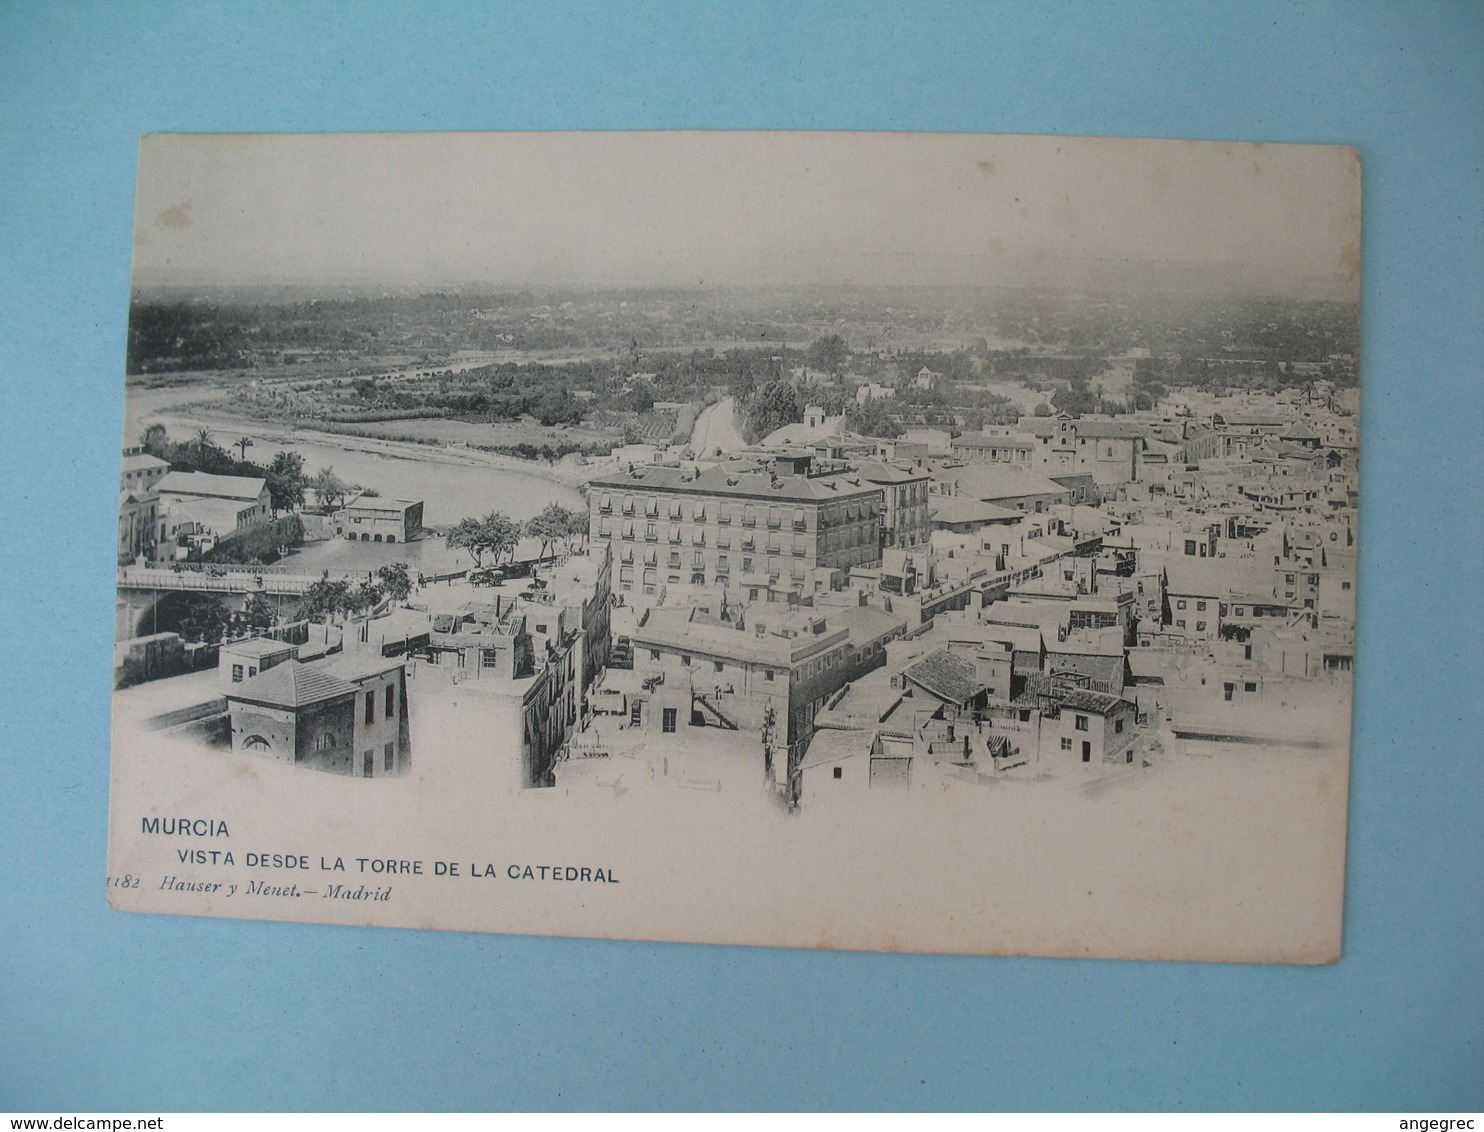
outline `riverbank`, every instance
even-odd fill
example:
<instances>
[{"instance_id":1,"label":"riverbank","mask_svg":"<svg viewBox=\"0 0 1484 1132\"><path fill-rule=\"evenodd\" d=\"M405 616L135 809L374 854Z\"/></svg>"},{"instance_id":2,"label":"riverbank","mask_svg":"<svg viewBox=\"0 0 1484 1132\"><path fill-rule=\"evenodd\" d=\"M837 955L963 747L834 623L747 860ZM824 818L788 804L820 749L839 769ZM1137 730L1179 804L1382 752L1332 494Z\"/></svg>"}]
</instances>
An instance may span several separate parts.
<instances>
[{"instance_id":1,"label":"riverbank","mask_svg":"<svg viewBox=\"0 0 1484 1132\"><path fill-rule=\"evenodd\" d=\"M135 444L146 427L160 423L174 440L190 438L204 427L218 444L229 449L246 439L246 458L266 465L279 450L298 453L310 474L328 466L345 482L376 491L382 496L424 500L424 523L430 527L447 527L467 516L502 511L516 519L530 518L552 502L571 508L586 509L582 491L591 473L570 457L551 465L462 446L440 446L335 433L284 422L264 422L202 405L199 389L183 395L176 390L176 404L159 404L165 398L154 398L153 412L137 412L142 406L129 406L127 440Z\"/></svg>"}]
</instances>

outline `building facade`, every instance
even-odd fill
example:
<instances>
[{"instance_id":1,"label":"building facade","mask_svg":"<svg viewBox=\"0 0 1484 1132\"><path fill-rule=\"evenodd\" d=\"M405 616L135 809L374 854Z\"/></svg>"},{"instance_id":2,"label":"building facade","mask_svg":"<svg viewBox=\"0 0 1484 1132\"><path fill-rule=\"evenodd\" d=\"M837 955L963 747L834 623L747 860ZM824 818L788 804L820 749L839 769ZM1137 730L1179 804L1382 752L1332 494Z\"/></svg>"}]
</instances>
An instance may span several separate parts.
<instances>
[{"instance_id":1,"label":"building facade","mask_svg":"<svg viewBox=\"0 0 1484 1132\"><path fill-rule=\"evenodd\" d=\"M851 567L881 560L880 534L885 504L883 488L851 470L827 463L816 468L813 456L805 455L764 464L723 465L696 471L654 466L593 480L589 497L591 541L595 550L610 547L618 571L617 592L657 595L664 586L713 586L740 600L757 600L761 592L805 594L827 586L825 576L844 576Z\"/></svg>"},{"instance_id":2,"label":"building facade","mask_svg":"<svg viewBox=\"0 0 1484 1132\"><path fill-rule=\"evenodd\" d=\"M327 773L366 778L405 774L411 766L411 750L405 664L399 660L362 652L307 664L290 659L226 689L232 749Z\"/></svg>"},{"instance_id":3,"label":"building facade","mask_svg":"<svg viewBox=\"0 0 1484 1132\"><path fill-rule=\"evenodd\" d=\"M347 504L336 516L336 531L349 540L393 543L411 541L422 528L424 505L422 501L369 497L364 495Z\"/></svg>"}]
</instances>

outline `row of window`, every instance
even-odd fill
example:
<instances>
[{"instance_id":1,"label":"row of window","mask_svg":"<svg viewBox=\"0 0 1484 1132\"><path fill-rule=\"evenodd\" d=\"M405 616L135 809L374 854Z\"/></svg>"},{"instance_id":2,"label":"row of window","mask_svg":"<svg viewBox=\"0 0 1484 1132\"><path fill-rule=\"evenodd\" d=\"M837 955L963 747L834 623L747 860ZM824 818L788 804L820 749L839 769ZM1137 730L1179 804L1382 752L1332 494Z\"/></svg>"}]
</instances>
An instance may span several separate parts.
<instances>
[{"instance_id":1,"label":"row of window","mask_svg":"<svg viewBox=\"0 0 1484 1132\"><path fill-rule=\"evenodd\" d=\"M731 565L727 556L721 555L715 567L715 585L729 585ZM690 584L705 585L706 563L698 558L691 563ZM635 568L626 560L620 564L619 579L621 588L630 587L635 580ZM645 585L656 585L660 578L657 562L642 567L642 580ZM680 584L682 564L673 557L668 564L667 584ZM768 558L766 565L766 573L771 582L776 582L784 575L777 558ZM808 574L803 564L795 562L790 565L788 575L793 582L802 582ZM741 561L740 573L745 577L755 574L755 560L751 557L744 557Z\"/></svg>"},{"instance_id":2,"label":"row of window","mask_svg":"<svg viewBox=\"0 0 1484 1132\"><path fill-rule=\"evenodd\" d=\"M714 673L721 674L727 670L724 660L714 659L711 661ZM683 667L690 668L694 666L694 658L692 654L681 653L680 660ZM761 670L765 680L771 682L776 680L776 670L766 668ZM661 658L661 650L652 648L648 650L651 661L658 662Z\"/></svg>"},{"instance_id":3,"label":"row of window","mask_svg":"<svg viewBox=\"0 0 1484 1132\"><path fill-rule=\"evenodd\" d=\"M739 508L734 504L721 503L714 506L717 524L729 525L737 519L743 527L756 527L761 518L769 529L780 529L787 524L798 530L807 529L809 510L816 510L818 526L822 529L831 525L875 518L878 512L876 501L868 498L828 509L767 507L765 512L762 505L744 504ZM633 496L625 496L617 511L625 516L636 516L642 512L646 518L657 519L664 513L672 521L690 520L699 524L707 521L709 504L703 500L691 503L689 517L682 502L673 500L663 507L660 500L652 498L645 500L642 508L637 507ZM615 509L611 494L606 493L599 497L597 510L600 516L612 515Z\"/></svg>"},{"instance_id":4,"label":"row of window","mask_svg":"<svg viewBox=\"0 0 1484 1132\"><path fill-rule=\"evenodd\" d=\"M806 556L810 549L807 540L770 536L765 543L767 553L790 553L795 556ZM820 537L819 548L821 553L843 546L851 546L868 540L847 535L825 534ZM618 537L625 541L637 541L639 537L635 522L629 521L620 525ZM661 534L655 523L646 524L642 540L653 543L661 541ZM757 548L757 537L751 533L743 533L738 540L741 549L750 550ZM715 545L722 550L732 547L732 535L722 530L715 535ZM684 533L680 527L671 527L666 536L670 545L678 545L684 542ZM707 546L707 531L697 530L692 533L690 541L692 546ZM598 538L613 538L613 530L607 520L600 520L597 531Z\"/></svg>"}]
</instances>

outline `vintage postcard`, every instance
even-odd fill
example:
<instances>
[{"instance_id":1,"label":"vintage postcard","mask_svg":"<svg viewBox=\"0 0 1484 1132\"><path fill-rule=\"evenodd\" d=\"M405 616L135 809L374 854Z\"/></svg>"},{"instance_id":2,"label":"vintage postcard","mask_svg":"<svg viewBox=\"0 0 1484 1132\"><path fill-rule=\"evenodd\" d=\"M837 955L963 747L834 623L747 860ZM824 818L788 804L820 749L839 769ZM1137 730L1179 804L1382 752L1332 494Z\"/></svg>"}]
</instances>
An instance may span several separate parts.
<instances>
[{"instance_id":1,"label":"vintage postcard","mask_svg":"<svg viewBox=\"0 0 1484 1132\"><path fill-rule=\"evenodd\" d=\"M119 910L330 923L791 947L1323 964L1340 956L1357 566L1360 171L1354 150L1331 146L960 135L684 133L146 136L140 148L120 486L108 899Z\"/></svg>"}]
</instances>

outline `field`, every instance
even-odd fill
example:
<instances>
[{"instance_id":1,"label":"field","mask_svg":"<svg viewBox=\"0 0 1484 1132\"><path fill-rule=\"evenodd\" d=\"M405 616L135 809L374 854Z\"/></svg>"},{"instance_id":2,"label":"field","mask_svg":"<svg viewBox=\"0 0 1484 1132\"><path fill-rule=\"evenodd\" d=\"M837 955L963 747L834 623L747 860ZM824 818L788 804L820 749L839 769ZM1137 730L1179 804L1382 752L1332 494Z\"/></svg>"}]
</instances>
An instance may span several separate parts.
<instances>
[{"instance_id":1,"label":"field","mask_svg":"<svg viewBox=\"0 0 1484 1132\"><path fill-rule=\"evenodd\" d=\"M512 447L523 443L538 446L544 445L601 443L617 444L622 442L622 434L589 426L544 426L532 419L492 423L452 420L444 418L428 418L362 422L346 425L318 425L327 431L344 431L354 435L428 443L496 447Z\"/></svg>"}]
</instances>

